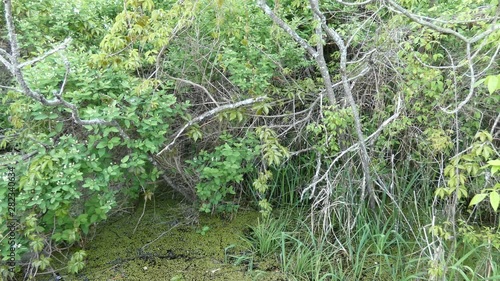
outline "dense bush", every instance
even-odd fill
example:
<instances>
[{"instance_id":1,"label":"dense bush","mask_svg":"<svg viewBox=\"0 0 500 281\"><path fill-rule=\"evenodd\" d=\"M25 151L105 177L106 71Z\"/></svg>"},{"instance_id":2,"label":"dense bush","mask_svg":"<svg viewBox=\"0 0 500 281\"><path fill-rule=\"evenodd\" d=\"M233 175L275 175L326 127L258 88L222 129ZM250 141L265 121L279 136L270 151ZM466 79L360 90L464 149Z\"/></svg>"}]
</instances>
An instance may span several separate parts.
<instances>
[{"instance_id":1,"label":"dense bush","mask_svg":"<svg viewBox=\"0 0 500 281\"><path fill-rule=\"evenodd\" d=\"M160 179L198 205L203 212L234 214L241 199L255 200L268 223L256 227L251 249L263 256L280 249L282 270L311 278L330 277L331 267L320 250L338 247L345 253L335 257L362 265L369 254L389 265L395 258L400 267L392 271L392 278L405 278L401 260L385 252L385 247L369 250L390 240L402 256L410 252L425 256L424 268L418 259L418 278L440 279L492 277L497 271L500 188L499 184L498 111L500 80L498 64L498 1L393 1L347 4L340 2L322 3L293 0L275 1L269 7L266 1L211 0L43 1L20 1L13 2L12 13L1 20L0 67L0 143L1 165L15 171L16 199L17 259L29 252L28 276L51 267L52 253L64 253L73 246L83 247L90 229L142 193L149 201ZM258 232L268 226L276 202L310 206L311 227L301 227L306 236L282 232L267 249L260 248ZM488 248L486 273L468 272L464 261L482 247ZM69 258L68 271L74 273L82 268L85 252L80 251ZM350 279L360 280L364 266L349 272L337 267ZM9 202L0 200L0 219L7 222ZM320 267L307 267L300 255L318 259ZM7 224L0 224L1 241L10 233ZM7 260L11 246L5 243L0 254ZM374 234L364 226L374 214ZM0 196L6 197L8 180L3 180ZM412 239L419 249L399 245ZM8 43L16 32L19 49ZM12 1L4 0L0 6L4 12ZM381 223L388 219L396 224L393 228ZM8 74L11 63L20 71ZM1 265L2 276L8 275L7 266ZM9 23L9 16L14 18L15 31Z\"/></svg>"}]
</instances>

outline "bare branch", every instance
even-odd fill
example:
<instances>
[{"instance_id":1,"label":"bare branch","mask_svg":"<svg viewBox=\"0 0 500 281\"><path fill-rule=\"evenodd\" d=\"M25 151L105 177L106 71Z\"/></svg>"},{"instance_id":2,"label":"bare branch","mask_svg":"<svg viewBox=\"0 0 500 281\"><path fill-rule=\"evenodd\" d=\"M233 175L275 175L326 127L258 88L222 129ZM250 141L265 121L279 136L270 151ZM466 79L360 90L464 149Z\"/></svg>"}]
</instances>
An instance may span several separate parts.
<instances>
[{"instance_id":1,"label":"bare branch","mask_svg":"<svg viewBox=\"0 0 500 281\"><path fill-rule=\"evenodd\" d=\"M12 16L12 7L11 0L4 0L6 25L7 25L8 36L10 43L11 50L10 61L10 69L20 87L23 94L37 101L46 106L61 106L69 109L72 113L72 117L75 123L82 125L108 125L118 127L120 134L123 138L128 138L127 134L126 134L116 121L107 121L103 119L94 119L84 120L80 118L77 106L65 100L62 96L70 71L70 65L68 60L63 57L66 70L62 83L62 85L58 92L54 92L55 99L49 100L43 95L31 89L27 83L21 70L22 67L41 61L51 55L68 47L71 41L71 38L67 38L63 43L41 56L23 63L19 64L20 52L17 40L14 23Z\"/></svg>"},{"instance_id":2,"label":"bare branch","mask_svg":"<svg viewBox=\"0 0 500 281\"><path fill-rule=\"evenodd\" d=\"M414 21L422 25L430 28L439 32L452 35L456 37L465 42L467 41L467 38L459 33L449 28L444 28L436 25L413 14L396 3L394 1L390 0L384 0L391 5L387 5L388 8L396 11L403 14Z\"/></svg>"},{"instance_id":3,"label":"bare branch","mask_svg":"<svg viewBox=\"0 0 500 281\"><path fill-rule=\"evenodd\" d=\"M490 131L490 135L495 136L496 136L495 131L500 119L500 114L498 114Z\"/></svg>"},{"instance_id":4,"label":"bare branch","mask_svg":"<svg viewBox=\"0 0 500 281\"><path fill-rule=\"evenodd\" d=\"M1 88L14 91L21 93L25 93L24 92L16 88L7 86L0 85L0 89Z\"/></svg>"},{"instance_id":5,"label":"bare branch","mask_svg":"<svg viewBox=\"0 0 500 281\"><path fill-rule=\"evenodd\" d=\"M451 35L463 41L466 45L466 49L467 61L470 73L469 92L465 99L458 104L455 109L449 110L446 108L441 108L446 114L454 114L461 110L471 99L474 95L474 86L477 76L475 73L473 58L480 51L478 51L473 55L471 55L471 45L485 38L494 32L500 29L500 24L496 23L498 16L494 18L495 22L490 25L488 29L470 38L467 37L452 29L439 26L431 22L429 18L425 20L420 16L418 16L403 8L392 0L384 0L390 5L385 5L389 8L403 14L412 20L421 25L442 33ZM489 64L481 73L490 67L493 60L496 56L498 52L498 48Z\"/></svg>"},{"instance_id":6,"label":"bare branch","mask_svg":"<svg viewBox=\"0 0 500 281\"><path fill-rule=\"evenodd\" d=\"M322 30L321 25L317 26L315 30L318 42L316 46L316 50L310 45L294 31L291 27L278 17L276 15L272 10L265 2L264 0L258 0L257 2L259 7L270 17L272 21L287 33L295 41L313 57L316 61L324 82L327 95L329 101L332 105L336 104L336 99L333 90L330 74L324 57L323 50L323 39L322 41L323 34ZM319 16L314 15L315 19L319 20Z\"/></svg>"},{"instance_id":7,"label":"bare branch","mask_svg":"<svg viewBox=\"0 0 500 281\"><path fill-rule=\"evenodd\" d=\"M272 10L265 2L265 0L258 0L257 3L260 8L264 11L264 13L268 15L273 21L276 24L291 36L291 38L295 41L302 47L314 58L318 57L318 52L307 43L308 42L299 36L291 27L278 17L276 15Z\"/></svg>"},{"instance_id":8,"label":"bare branch","mask_svg":"<svg viewBox=\"0 0 500 281\"><path fill-rule=\"evenodd\" d=\"M403 101L401 97L402 96L398 96L398 100L396 109L393 115L387 119L378 127L376 131L366 138L367 141L371 139L374 139L370 141L370 145L374 145L373 144L376 138L386 126L387 126L392 122L399 117L401 110L403 106Z\"/></svg>"},{"instance_id":9,"label":"bare branch","mask_svg":"<svg viewBox=\"0 0 500 281\"><path fill-rule=\"evenodd\" d=\"M4 50L0 48L0 61L13 75L13 71L11 63L9 62L11 59L11 57L9 53Z\"/></svg>"},{"instance_id":10,"label":"bare branch","mask_svg":"<svg viewBox=\"0 0 500 281\"><path fill-rule=\"evenodd\" d=\"M53 49L47 52L41 56L22 63L17 67L22 68L26 66L31 65L38 62L43 60L49 56L55 53L65 49L68 47L72 40L72 38L66 38L61 44L57 46Z\"/></svg>"},{"instance_id":11,"label":"bare branch","mask_svg":"<svg viewBox=\"0 0 500 281\"><path fill-rule=\"evenodd\" d=\"M421 19L423 18L412 13L396 3L392 0L385 0L389 5L385 5L389 8L403 14L412 20L422 25L432 29L439 32L452 35L456 37L464 42L468 44L472 44L477 42L488 36L494 32L500 29L500 24L493 24L485 31L472 37L473 38L468 38L460 33L449 28L442 27L438 26L427 20Z\"/></svg>"},{"instance_id":12,"label":"bare branch","mask_svg":"<svg viewBox=\"0 0 500 281\"><path fill-rule=\"evenodd\" d=\"M320 20L322 26L326 33L336 44L339 49L340 55L340 72L345 95L348 102L352 110L356 134L358 138L358 143L360 148L359 155L360 155L362 168L366 184L363 186L362 193L364 196L366 190L369 196L370 206L374 209L376 202L376 198L370 173L370 158L366 149L365 138L362 131L361 119L360 118L356 103L352 94L347 73L347 47L344 40L343 40L338 32L328 26L327 23L326 18L319 8L318 0L309 0L312 11Z\"/></svg>"},{"instance_id":13,"label":"bare branch","mask_svg":"<svg viewBox=\"0 0 500 281\"><path fill-rule=\"evenodd\" d=\"M353 152L360 148L361 141L352 145L346 149L341 152L337 154L330 164L328 168L321 177L317 177L316 174L311 183L302 191L301 198L310 190L314 190L316 185L320 182L326 179L330 171L337 162L346 154L350 152ZM397 107L393 115L384 121L377 129L377 130L367 137L366 140L367 141L371 140L371 144L375 141L371 138L376 138L384 128L388 126L392 122L399 117L401 110L403 106L403 99L399 96L398 98ZM310 198L314 195L311 193Z\"/></svg>"},{"instance_id":14,"label":"bare branch","mask_svg":"<svg viewBox=\"0 0 500 281\"><path fill-rule=\"evenodd\" d=\"M319 180L320 176L322 162L321 159L321 155L318 151L316 154L316 166L315 173L313 177L312 182L301 194L301 200L302 200L307 191L311 190L311 192L309 198L310 199L314 196L317 184L321 181Z\"/></svg>"},{"instance_id":15,"label":"bare branch","mask_svg":"<svg viewBox=\"0 0 500 281\"><path fill-rule=\"evenodd\" d=\"M320 18L314 13L314 19L318 22L315 31L317 39L316 50L318 54L316 58L317 63L324 82L326 92L331 104L336 104L336 100L334 95L332 83L330 75L326 61L324 57L323 44L323 33L322 26L320 22Z\"/></svg>"},{"instance_id":16,"label":"bare branch","mask_svg":"<svg viewBox=\"0 0 500 281\"><path fill-rule=\"evenodd\" d=\"M7 61L8 59L9 61L11 60L11 56L8 52L1 48L0 49L0 57L5 56Z\"/></svg>"},{"instance_id":17,"label":"bare branch","mask_svg":"<svg viewBox=\"0 0 500 281\"><path fill-rule=\"evenodd\" d=\"M468 64L469 66L470 76L469 89L469 93L465 99L461 102L460 102L456 108L450 111L445 108L442 108L443 111L448 114L454 114L458 112L464 105L468 103L473 96L474 94L474 86L476 77L475 74L474 66L471 57L471 48L470 43L467 43L466 48L467 58L469 62Z\"/></svg>"},{"instance_id":18,"label":"bare branch","mask_svg":"<svg viewBox=\"0 0 500 281\"><path fill-rule=\"evenodd\" d=\"M197 83L193 82L192 81L179 78L173 77L169 75L167 75L168 78L181 82L188 84L201 89L202 90L207 94L212 101L212 102L218 106L218 102L214 99L210 92L204 86Z\"/></svg>"},{"instance_id":19,"label":"bare branch","mask_svg":"<svg viewBox=\"0 0 500 281\"><path fill-rule=\"evenodd\" d=\"M347 6L359 6L366 5L372 2L374 1L372 0L368 0L361 2L346 2L339 0L335 0L339 3Z\"/></svg>"},{"instance_id":20,"label":"bare branch","mask_svg":"<svg viewBox=\"0 0 500 281\"><path fill-rule=\"evenodd\" d=\"M498 45L488 64L481 72L476 75L479 77L480 77L491 67L494 62L496 62L498 54L499 54L500 48L500 44L498 44Z\"/></svg>"},{"instance_id":21,"label":"bare branch","mask_svg":"<svg viewBox=\"0 0 500 281\"><path fill-rule=\"evenodd\" d=\"M266 99L266 96L261 96L263 97L252 98L237 102L232 104L228 104L217 107L198 116L191 120L182 127L177 133L172 141L164 148L155 155L160 156L163 152L167 151L174 145L177 140L186 129L194 124L199 122L206 118L214 115L225 110L237 108L246 105L262 101Z\"/></svg>"},{"instance_id":22,"label":"bare branch","mask_svg":"<svg viewBox=\"0 0 500 281\"><path fill-rule=\"evenodd\" d=\"M42 95L34 91L28 86L26 82L19 66L19 61L20 51L18 46L17 37L12 16L12 9L11 0L4 0L5 12L5 16L8 34L11 50L11 71L20 86L22 90L25 95L34 99L40 102L45 105L52 106L60 105L62 103L57 100L48 100Z\"/></svg>"}]
</instances>

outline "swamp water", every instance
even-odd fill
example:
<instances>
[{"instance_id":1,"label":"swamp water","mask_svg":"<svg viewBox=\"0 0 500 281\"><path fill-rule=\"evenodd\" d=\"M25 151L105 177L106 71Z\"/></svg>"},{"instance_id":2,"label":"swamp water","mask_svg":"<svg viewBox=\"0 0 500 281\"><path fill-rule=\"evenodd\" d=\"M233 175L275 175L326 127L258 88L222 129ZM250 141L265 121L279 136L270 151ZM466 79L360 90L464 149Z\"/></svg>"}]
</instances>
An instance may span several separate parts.
<instances>
[{"instance_id":1,"label":"swamp water","mask_svg":"<svg viewBox=\"0 0 500 281\"><path fill-rule=\"evenodd\" d=\"M106 222L99 225L93 239L85 244L85 249L87 254L85 267L78 275L64 275L64 281L77 280L101 281L108 280L165 280L169 281L194 280L233 280L237 281L254 280L286 280L283 275L275 271L277 264L273 259L257 261L241 259L245 254L244 243L241 238L250 225L255 225L260 215L258 211L239 211L231 221L204 214L198 216L198 212L190 206L171 200L156 199L156 201L148 201L142 219L143 207L142 203L132 214L123 214L112 217ZM133 232L139 220L135 233ZM254 270L249 272L249 266Z\"/></svg>"}]
</instances>

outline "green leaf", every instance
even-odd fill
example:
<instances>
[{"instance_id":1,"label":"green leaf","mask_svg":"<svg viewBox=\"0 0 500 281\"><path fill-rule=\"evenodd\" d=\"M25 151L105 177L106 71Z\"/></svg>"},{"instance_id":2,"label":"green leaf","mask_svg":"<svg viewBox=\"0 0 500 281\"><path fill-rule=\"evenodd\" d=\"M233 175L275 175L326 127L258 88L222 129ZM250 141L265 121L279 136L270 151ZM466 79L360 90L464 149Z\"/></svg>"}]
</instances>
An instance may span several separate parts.
<instances>
[{"instance_id":1,"label":"green leaf","mask_svg":"<svg viewBox=\"0 0 500 281\"><path fill-rule=\"evenodd\" d=\"M42 239L38 238L37 239L33 241L30 243L30 247L37 253L41 251L43 249L44 245Z\"/></svg>"},{"instance_id":2,"label":"green leaf","mask_svg":"<svg viewBox=\"0 0 500 281\"><path fill-rule=\"evenodd\" d=\"M490 193L490 202L492 207L495 211L495 213L498 209L500 202L500 195L495 191L494 191Z\"/></svg>"},{"instance_id":3,"label":"green leaf","mask_svg":"<svg viewBox=\"0 0 500 281\"><path fill-rule=\"evenodd\" d=\"M107 146L107 143L103 141L99 142L99 144L97 144L96 148L98 149L103 148Z\"/></svg>"},{"instance_id":4,"label":"green leaf","mask_svg":"<svg viewBox=\"0 0 500 281\"><path fill-rule=\"evenodd\" d=\"M494 159L496 160L492 160L488 161L488 164L494 166L500 166L500 159Z\"/></svg>"},{"instance_id":5,"label":"green leaf","mask_svg":"<svg viewBox=\"0 0 500 281\"><path fill-rule=\"evenodd\" d=\"M484 83L486 79L482 78L484 79L481 79L475 82L473 86L475 88L480 85Z\"/></svg>"},{"instance_id":6,"label":"green leaf","mask_svg":"<svg viewBox=\"0 0 500 281\"><path fill-rule=\"evenodd\" d=\"M469 205L470 206L468 207L473 206L479 203L484 200L487 196L489 194L483 193L479 194L476 194L472 199Z\"/></svg>"},{"instance_id":7,"label":"green leaf","mask_svg":"<svg viewBox=\"0 0 500 281\"><path fill-rule=\"evenodd\" d=\"M499 76L490 76L486 79L487 81L487 85L489 93L492 94L496 89L500 88L500 79L497 77Z\"/></svg>"},{"instance_id":8,"label":"green leaf","mask_svg":"<svg viewBox=\"0 0 500 281\"><path fill-rule=\"evenodd\" d=\"M64 124L63 122L58 122L55 127L55 131L57 132L61 132Z\"/></svg>"},{"instance_id":9,"label":"green leaf","mask_svg":"<svg viewBox=\"0 0 500 281\"><path fill-rule=\"evenodd\" d=\"M37 120L43 120L47 118L47 115L43 114L45 113L41 113L37 115L32 119Z\"/></svg>"},{"instance_id":10,"label":"green leaf","mask_svg":"<svg viewBox=\"0 0 500 281\"><path fill-rule=\"evenodd\" d=\"M129 157L129 155L127 155L121 159L121 163L124 163L128 161Z\"/></svg>"},{"instance_id":11,"label":"green leaf","mask_svg":"<svg viewBox=\"0 0 500 281\"><path fill-rule=\"evenodd\" d=\"M496 160L492 160L488 161L488 165L491 166L491 174L494 175L500 170L500 159L494 159Z\"/></svg>"}]
</instances>

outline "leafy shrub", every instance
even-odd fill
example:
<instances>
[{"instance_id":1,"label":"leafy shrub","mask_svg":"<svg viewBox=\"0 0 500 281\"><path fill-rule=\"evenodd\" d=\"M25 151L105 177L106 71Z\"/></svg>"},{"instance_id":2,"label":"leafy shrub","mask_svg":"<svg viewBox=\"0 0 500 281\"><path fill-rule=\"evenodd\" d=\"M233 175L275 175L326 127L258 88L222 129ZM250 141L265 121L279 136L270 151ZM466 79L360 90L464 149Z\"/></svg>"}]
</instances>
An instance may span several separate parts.
<instances>
[{"instance_id":1,"label":"leafy shrub","mask_svg":"<svg viewBox=\"0 0 500 281\"><path fill-rule=\"evenodd\" d=\"M191 166L199 175L200 181L196 186L197 194L202 203L200 210L206 212L234 212L238 207L231 199L236 193L237 185L242 182L245 174L255 170L253 162L258 153L259 149L258 143L256 138L252 133L248 133L244 138L236 138L230 135L225 134L220 137L223 144L218 146L211 152L201 151L198 156L188 162Z\"/></svg>"}]
</instances>

